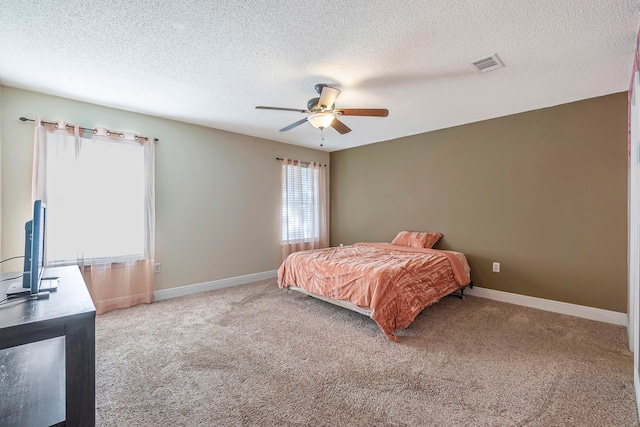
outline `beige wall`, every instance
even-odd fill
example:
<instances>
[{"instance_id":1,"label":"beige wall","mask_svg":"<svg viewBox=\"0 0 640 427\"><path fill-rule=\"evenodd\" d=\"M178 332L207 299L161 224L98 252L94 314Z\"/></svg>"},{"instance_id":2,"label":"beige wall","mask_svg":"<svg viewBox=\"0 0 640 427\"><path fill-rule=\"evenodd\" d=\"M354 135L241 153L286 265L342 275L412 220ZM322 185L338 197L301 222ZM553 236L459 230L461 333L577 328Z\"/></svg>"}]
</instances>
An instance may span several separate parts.
<instances>
[{"instance_id":1,"label":"beige wall","mask_svg":"<svg viewBox=\"0 0 640 427\"><path fill-rule=\"evenodd\" d=\"M583 101L332 153L327 153L7 87L0 87L0 207L0 250L3 258L22 253L24 223L30 215L30 196L33 124L18 121L19 116L76 121L83 125L134 131L159 137L156 156L157 226L156 260L162 264L162 273L156 276L156 290L277 269L280 262L278 230L279 206L279 171L275 156L287 156L330 163L331 244L391 240L400 229L437 230L446 234L437 247L462 250L468 255L475 284L484 287L617 311L626 312L626 194L627 190L626 129L627 107L625 93ZM491 273L491 261L502 262L502 273ZM3 270L18 270L21 264L8 262Z\"/></svg>"},{"instance_id":2,"label":"beige wall","mask_svg":"<svg viewBox=\"0 0 640 427\"><path fill-rule=\"evenodd\" d=\"M2 255L9 256L22 254L24 222L30 217L30 207L33 124L20 122L17 118L21 116L76 122L83 126L98 126L156 136L160 139L156 152L156 261L162 264L162 272L156 276L156 290L263 272L277 269L281 260L279 233L279 164L274 157L283 156L330 163L328 153L178 122L2 86L0 130L3 142L1 183L2 187ZM20 269L20 262L5 267L5 271Z\"/></svg>"},{"instance_id":3,"label":"beige wall","mask_svg":"<svg viewBox=\"0 0 640 427\"><path fill-rule=\"evenodd\" d=\"M621 93L331 153L331 245L361 241L390 241L399 230L441 231L445 236L436 247L460 250L467 254L475 284L482 287L623 312L627 311L627 94ZM501 263L502 273L491 272L493 260Z\"/></svg>"}]
</instances>

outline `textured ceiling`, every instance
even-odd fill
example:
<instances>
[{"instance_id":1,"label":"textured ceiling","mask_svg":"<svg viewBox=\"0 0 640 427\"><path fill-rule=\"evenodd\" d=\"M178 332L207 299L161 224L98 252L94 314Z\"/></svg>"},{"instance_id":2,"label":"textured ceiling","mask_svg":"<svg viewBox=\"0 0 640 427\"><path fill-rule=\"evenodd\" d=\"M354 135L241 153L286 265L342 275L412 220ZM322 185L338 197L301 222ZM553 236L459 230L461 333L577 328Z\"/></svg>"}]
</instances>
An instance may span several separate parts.
<instances>
[{"instance_id":1,"label":"textured ceiling","mask_svg":"<svg viewBox=\"0 0 640 427\"><path fill-rule=\"evenodd\" d=\"M303 146L320 148L320 131L306 123L286 133L277 130L304 117L301 113L254 109L258 105L306 109L307 100L316 96L313 85L326 82L342 90L336 108L389 108L389 117L345 117L341 120L353 130L342 136L332 129L325 131L324 150L332 151L628 90L640 14L640 0L433 0L427 1L349 0L201 1L87 0L38 2L18 0L0 0L0 80L1 84ZM506 68L483 74L476 72L469 63L497 52Z\"/></svg>"}]
</instances>

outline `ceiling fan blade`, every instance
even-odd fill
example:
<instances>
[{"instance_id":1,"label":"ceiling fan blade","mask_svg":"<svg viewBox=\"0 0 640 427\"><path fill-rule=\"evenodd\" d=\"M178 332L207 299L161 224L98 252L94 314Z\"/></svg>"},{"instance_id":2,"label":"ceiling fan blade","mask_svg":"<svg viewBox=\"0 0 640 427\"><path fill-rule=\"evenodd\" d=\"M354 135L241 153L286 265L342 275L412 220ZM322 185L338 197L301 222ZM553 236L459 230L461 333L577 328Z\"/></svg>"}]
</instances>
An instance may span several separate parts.
<instances>
[{"instance_id":1,"label":"ceiling fan blade","mask_svg":"<svg viewBox=\"0 0 640 427\"><path fill-rule=\"evenodd\" d=\"M288 131L306 122L308 118L304 118L281 129L280 128L280 132Z\"/></svg>"},{"instance_id":2,"label":"ceiling fan blade","mask_svg":"<svg viewBox=\"0 0 640 427\"><path fill-rule=\"evenodd\" d=\"M387 117L390 112L386 109L341 109L333 111L337 114L345 116L368 116L383 117Z\"/></svg>"},{"instance_id":3,"label":"ceiling fan blade","mask_svg":"<svg viewBox=\"0 0 640 427\"><path fill-rule=\"evenodd\" d=\"M325 109L331 109L334 105L337 98L341 91L338 89L327 86L323 86L318 103L318 107Z\"/></svg>"},{"instance_id":4,"label":"ceiling fan blade","mask_svg":"<svg viewBox=\"0 0 640 427\"><path fill-rule=\"evenodd\" d=\"M259 109L275 110L286 111L294 111L304 113L310 113L310 111L308 110L289 108L276 107L262 106L257 106L254 108Z\"/></svg>"},{"instance_id":5,"label":"ceiling fan blade","mask_svg":"<svg viewBox=\"0 0 640 427\"><path fill-rule=\"evenodd\" d=\"M344 134L349 132L352 130L336 118L334 118L334 119L330 125L332 127L341 134Z\"/></svg>"}]
</instances>

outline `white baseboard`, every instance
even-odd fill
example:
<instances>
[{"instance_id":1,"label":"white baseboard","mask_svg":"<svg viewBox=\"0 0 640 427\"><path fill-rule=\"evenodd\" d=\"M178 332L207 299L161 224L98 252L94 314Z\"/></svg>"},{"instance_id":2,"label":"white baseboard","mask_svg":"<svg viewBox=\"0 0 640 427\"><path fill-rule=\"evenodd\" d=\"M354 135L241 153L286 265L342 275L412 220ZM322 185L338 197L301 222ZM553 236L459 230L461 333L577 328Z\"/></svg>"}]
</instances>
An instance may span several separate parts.
<instances>
[{"instance_id":1,"label":"white baseboard","mask_svg":"<svg viewBox=\"0 0 640 427\"><path fill-rule=\"evenodd\" d=\"M634 361L634 387L636 400L636 404L638 411L639 415L640 413L640 379L638 371L639 370L635 368L637 365ZM634 357L638 357L636 356L634 355Z\"/></svg>"},{"instance_id":2,"label":"white baseboard","mask_svg":"<svg viewBox=\"0 0 640 427\"><path fill-rule=\"evenodd\" d=\"M628 327L628 315L624 313L568 303L534 297L474 286L474 288L465 288L465 295L474 296L552 312L584 318ZM277 278L277 270L263 272L230 278L156 291L154 293L154 300L158 301L244 284L262 280Z\"/></svg>"},{"instance_id":3,"label":"white baseboard","mask_svg":"<svg viewBox=\"0 0 640 427\"><path fill-rule=\"evenodd\" d=\"M627 327L628 325L628 317L627 313L618 312L585 306L545 299L478 287L474 286L473 290L469 288L465 289L465 295L470 295L533 308L563 314L574 316Z\"/></svg>"},{"instance_id":4,"label":"white baseboard","mask_svg":"<svg viewBox=\"0 0 640 427\"><path fill-rule=\"evenodd\" d=\"M162 290L154 291L154 300L159 301L193 294L203 292L244 284L262 280L272 279L277 277L277 270L263 272L229 278L202 283L183 286Z\"/></svg>"}]
</instances>

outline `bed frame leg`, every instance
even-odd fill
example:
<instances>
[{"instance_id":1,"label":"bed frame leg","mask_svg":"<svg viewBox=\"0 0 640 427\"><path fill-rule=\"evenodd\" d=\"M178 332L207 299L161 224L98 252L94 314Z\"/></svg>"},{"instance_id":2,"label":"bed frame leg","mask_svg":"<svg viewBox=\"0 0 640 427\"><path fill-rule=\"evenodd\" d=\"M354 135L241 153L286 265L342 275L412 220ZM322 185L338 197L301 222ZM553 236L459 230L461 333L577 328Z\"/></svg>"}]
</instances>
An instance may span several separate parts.
<instances>
[{"instance_id":1,"label":"bed frame leg","mask_svg":"<svg viewBox=\"0 0 640 427\"><path fill-rule=\"evenodd\" d=\"M464 288L462 288L450 294L449 295L449 296L453 296L463 300L464 298Z\"/></svg>"},{"instance_id":2,"label":"bed frame leg","mask_svg":"<svg viewBox=\"0 0 640 427\"><path fill-rule=\"evenodd\" d=\"M473 282L471 281L468 285L449 295L451 295L457 297L463 300L464 300L464 290L468 287L472 289L473 289Z\"/></svg>"}]
</instances>

